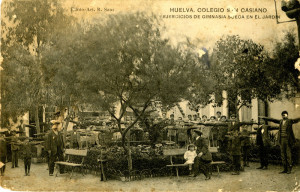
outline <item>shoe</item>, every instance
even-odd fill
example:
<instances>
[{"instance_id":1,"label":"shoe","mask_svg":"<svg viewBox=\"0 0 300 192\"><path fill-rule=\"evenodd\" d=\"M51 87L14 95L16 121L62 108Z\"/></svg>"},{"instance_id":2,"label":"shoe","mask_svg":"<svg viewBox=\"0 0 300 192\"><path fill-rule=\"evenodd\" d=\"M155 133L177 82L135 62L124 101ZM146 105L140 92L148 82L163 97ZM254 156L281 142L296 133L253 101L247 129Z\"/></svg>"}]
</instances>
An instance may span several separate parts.
<instances>
[{"instance_id":1,"label":"shoe","mask_svg":"<svg viewBox=\"0 0 300 192\"><path fill-rule=\"evenodd\" d=\"M267 167L263 167L262 170L267 170L269 168Z\"/></svg>"},{"instance_id":2,"label":"shoe","mask_svg":"<svg viewBox=\"0 0 300 192\"><path fill-rule=\"evenodd\" d=\"M212 178L210 176L206 176L205 180L210 180Z\"/></svg>"},{"instance_id":3,"label":"shoe","mask_svg":"<svg viewBox=\"0 0 300 192\"><path fill-rule=\"evenodd\" d=\"M14 168L14 166L13 166L10 168Z\"/></svg>"},{"instance_id":4,"label":"shoe","mask_svg":"<svg viewBox=\"0 0 300 192\"><path fill-rule=\"evenodd\" d=\"M27 176L30 176L30 173L28 173Z\"/></svg>"},{"instance_id":5,"label":"shoe","mask_svg":"<svg viewBox=\"0 0 300 192\"><path fill-rule=\"evenodd\" d=\"M265 167L262 166L257 168L255 169L263 169Z\"/></svg>"},{"instance_id":6,"label":"shoe","mask_svg":"<svg viewBox=\"0 0 300 192\"><path fill-rule=\"evenodd\" d=\"M291 174L291 171L289 170L285 173L290 174Z\"/></svg>"},{"instance_id":7,"label":"shoe","mask_svg":"<svg viewBox=\"0 0 300 192\"><path fill-rule=\"evenodd\" d=\"M53 174L49 174L49 176L53 176Z\"/></svg>"},{"instance_id":8,"label":"shoe","mask_svg":"<svg viewBox=\"0 0 300 192\"><path fill-rule=\"evenodd\" d=\"M191 177L194 177L194 174L190 174L187 176Z\"/></svg>"},{"instance_id":9,"label":"shoe","mask_svg":"<svg viewBox=\"0 0 300 192\"><path fill-rule=\"evenodd\" d=\"M233 172L232 175L239 175L241 173L237 172Z\"/></svg>"},{"instance_id":10,"label":"shoe","mask_svg":"<svg viewBox=\"0 0 300 192\"><path fill-rule=\"evenodd\" d=\"M20 166L15 166L16 168Z\"/></svg>"},{"instance_id":11,"label":"shoe","mask_svg":"<svg viewBox=\"0 0 300 192\"><path fill-rule=\"evenodd\" d=\"M27 176L27 174L26 172L24 176Z\"/></svg>"},{"instance_id":12,"label":"shoe","mask_svg":"<svg viewBox=\"0 0 300 192\"><path fill-rule=\"evenodd\" d=\"M281 174L287 173L287 170L284 170L281 172L278 173Z\"/></svg>"}]
</instances>

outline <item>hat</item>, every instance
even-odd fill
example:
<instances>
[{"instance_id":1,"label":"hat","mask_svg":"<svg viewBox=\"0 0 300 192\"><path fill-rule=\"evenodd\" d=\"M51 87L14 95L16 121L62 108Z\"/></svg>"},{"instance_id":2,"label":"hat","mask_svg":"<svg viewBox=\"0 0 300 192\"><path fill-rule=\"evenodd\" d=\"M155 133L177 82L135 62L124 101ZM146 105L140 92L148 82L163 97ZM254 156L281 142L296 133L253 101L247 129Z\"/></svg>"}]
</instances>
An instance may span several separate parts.
<instances>
[{"instance_id":1,"label":"hat","mask_svg":"<svg viewBox=\"0 0 300 192\"><path fill-rule=\"evenodd\" d=\"M236 117L236 114L231 114L230 118L231 117Z\"/></svg>"},{"instance_id":2,"label":"hat","mask_svg":"<svg viewBox=\"0 0 300 192\"><path fill-rule=\"evenodd\" d=\"M188 149L191 147L195 147L195 145L194 144L190 144L187 146L187 150Z\"/></svg>"},{"instance_id":3,"label":"hat","mask_svg":"<svg viewBox=\"0 0 300 192\"><path fill-rule=\"evenodd\" d=\"M51 120L50 123L53 124L60 124L60 121L56 120Z\"/></svg>"},{"instance_id":4,"label":"hat","mask_svg":"<svg viewBox=\"0 0 300 192\"><path fill-rule=\"evenodd\" d=\"M198 134L200 136L203 134L200 130L196 129L193 131Z\"/></svg>"}]
</instances>

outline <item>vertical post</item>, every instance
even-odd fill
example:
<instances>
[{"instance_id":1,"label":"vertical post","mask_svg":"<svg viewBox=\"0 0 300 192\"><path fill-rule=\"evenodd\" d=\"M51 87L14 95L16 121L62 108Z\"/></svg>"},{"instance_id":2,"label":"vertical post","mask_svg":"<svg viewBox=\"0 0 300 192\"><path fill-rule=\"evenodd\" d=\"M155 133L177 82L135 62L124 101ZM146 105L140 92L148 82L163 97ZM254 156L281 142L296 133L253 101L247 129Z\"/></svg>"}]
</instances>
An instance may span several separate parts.
<instances>
[{"instance_id":1,"label":"vertical post","mask_svg":"<svg viewBox=\"0 0 300 192\"><path fill-rule=\"evenodd\" d=\"M296 20L298 32L298 43L299 55L300 53L300 15L299 15L295 18Z\"/></svg>"}]
</instances>

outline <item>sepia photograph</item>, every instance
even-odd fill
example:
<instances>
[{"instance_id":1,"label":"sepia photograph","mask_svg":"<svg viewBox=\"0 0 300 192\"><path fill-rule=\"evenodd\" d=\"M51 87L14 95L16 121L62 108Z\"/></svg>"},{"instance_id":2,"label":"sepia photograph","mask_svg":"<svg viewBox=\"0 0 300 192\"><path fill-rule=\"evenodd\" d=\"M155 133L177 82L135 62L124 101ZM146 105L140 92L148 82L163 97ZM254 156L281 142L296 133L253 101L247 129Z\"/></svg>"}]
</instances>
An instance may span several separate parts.
<instances>
[{"instance_id":1,"label":"sepia photograph","mask_svg":"<svg viewBox=\"0 0 300 192\"><path fill-rule=\"evenodd\" d=\"M142 0L1 0L0 85L0 191L44 191L159 192L300 192L300 0Z\"/></svg>"}]
</instances>

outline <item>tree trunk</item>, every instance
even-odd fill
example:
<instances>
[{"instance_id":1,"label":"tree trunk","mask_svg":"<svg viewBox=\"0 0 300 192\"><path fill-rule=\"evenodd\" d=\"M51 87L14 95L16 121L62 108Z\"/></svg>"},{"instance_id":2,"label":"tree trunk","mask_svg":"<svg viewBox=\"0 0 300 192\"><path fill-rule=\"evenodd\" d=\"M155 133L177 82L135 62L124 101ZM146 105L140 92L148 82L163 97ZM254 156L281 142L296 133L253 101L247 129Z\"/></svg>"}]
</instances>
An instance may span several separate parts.
<instances>
[{"instance_id":1,"label":"tree trunk","mask_svg":"<svg viewBox=\"0 0 300 192\"><path fill-rule=\"evenodd\" d=\"M40 129L39 116L39 109L38 111L39 108L38 107L40 106L36 105L35 110L35 116L36 130L38 135L40 133Z\"/></svg>"}]
</instances>

